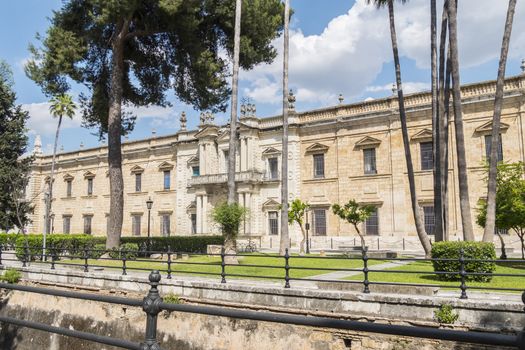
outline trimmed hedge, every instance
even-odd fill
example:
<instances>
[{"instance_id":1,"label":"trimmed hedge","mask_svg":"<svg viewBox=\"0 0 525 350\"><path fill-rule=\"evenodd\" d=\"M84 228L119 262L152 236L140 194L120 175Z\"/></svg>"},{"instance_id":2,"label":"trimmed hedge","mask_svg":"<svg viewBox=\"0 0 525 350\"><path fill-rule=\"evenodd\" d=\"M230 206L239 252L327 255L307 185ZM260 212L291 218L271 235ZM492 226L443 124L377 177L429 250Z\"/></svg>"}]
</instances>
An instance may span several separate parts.
<instances>
[{"instance_id":1,"label":"trimmed hedge","mask_svg":"<svg viewBox=\"0 0 525 350\"><path fill-rule=\"evenodd\" d=\"M95 236L80 234L52 234L47 236L46 244L47 248L47 253L50 257L54 255L57 259L62 255L73 257L84 257L84 249L105 249L106 237ZM223 236L186 236L164 237L151 237L151 246L149 250L162 252L167 251L169 246L172 252L201 253L205 253L207 245L221 245L225 242ZM39 234L30 234L26 235L18 234L0 234L0 244L2 244L2 249L10 248L15 250L16 255L19 260L23 260L27 241L27 257L28 261L39 260L42 254L43 235ZM141 256L147 256L148 237L121 237L121 246L134 247L131 249L137 249L137 254ZM89 252L89 258L98 258L104 253L97 251Z\"/></svg>"},{"instance_id":2,"label":"trimmed hedge","mask_svg":"<svg viewBox=\"0 0 525 350\"><path fill-rule=\"evenodd\" d=\"M449 272L456 272L460 271L460 263L458 260L460 256L460 250L463 248L465 261L465 271L469 273L493 273L496 268L496 264L486 260L496 260L496 255L495 248L493 243L483 242L463 242L465 241L455 242L448 241L446 242L437 242L433 244L431 254L433 259L456 259L453 261L433 261L434 271ZM467 275L465 280L484 282L488 282L492 279L492 275ZM438 274L438 278L448 281L455 281L460 280L461 276L457 273ZM477 261L468 261L468 259L474 259Z\"/></svg>"},{"instance_id":3,"label":"trimmed hedge","mask_svg":"<svg viewBox=\"0 0 525 350\"><path fill-rule=\"evenodd\" d=\"M124 257L128 260L133 260L137 258L139 253L139 247L137 244L133 243L125 243L120 246L120 248L115 248L109 251L109 256L114 259L121 259Z\"/></svg>"}]
</instances>

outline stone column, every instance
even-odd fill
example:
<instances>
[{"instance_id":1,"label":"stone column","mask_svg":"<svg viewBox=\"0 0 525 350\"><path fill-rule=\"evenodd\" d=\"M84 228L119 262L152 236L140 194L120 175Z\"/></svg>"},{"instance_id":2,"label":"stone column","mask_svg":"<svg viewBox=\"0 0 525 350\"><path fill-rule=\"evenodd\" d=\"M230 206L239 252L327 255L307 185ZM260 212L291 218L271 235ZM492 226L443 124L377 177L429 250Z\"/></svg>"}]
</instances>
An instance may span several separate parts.
<instances>
[{"instance_id":1,"label":"stone column","mask_svg":"<svg viewBox=\"0 0 525 350\"><path fill-rule=\"evenodd\" d=\"M245 160L246 159L245 154L246 150L245 145L245 140L246 139L242 138L240 140L240 170L241 172L245 170L246 167Z\"/></svg>"},{"instance_id":2,"label":"stone column","mask_svg":"<svg viewBox=\"0 0 525 350\"><path fill-rule=\"evenodd\" d=\"M204 175L206 174L205 163L206 157L205 152L205 148L203 144L202 144L200 145L199 146L199 167L200 175Z\"/></svg>"},{"instance_id":3,"label":"stone column","mask_svg":"<svg viewBox=\"0 0 525 350\"><path fill-rule=\"evenodd\" d=\"M254 217L252 211L252 193L248 192L246 193L245 194L245 206L248 211L247 220L247 222L245 226L246 230L245 234L251 234L252 232L253 223Z\"/></svg>"},{"instance_id":4,"label":"stone column","mask_svg":"<svg viewBox=\"0 0 525 350\"><path fill-rule=\"evenodd\" d=\"M247 150L247 164L246 169L249 170L255 167L252 165L254 164L253 153L253 139L250 137L251 138L247 138L246 144Z\"/></svg>"},{"instance_id":5,"label":"stone column","mask_svg":"<svg viewBox=\"0 0 525 350\"><path fill-rule=\"evenodd\" d=\"M197 217L196 228L196 233L198 234L202 233L202 197L199 195L197 195L196 198L196 213Z\"/></svg>"},{"instance_id":6,"label":"stone column","mask_svg":"<svg viewBox=\"0 0 525 350\"><path fill-rule=\"evenodd\" d=\"M203 194L205 195L202 195L202 233L207 234L209 234L208 229L208 198L207 194Z\"/></svg>"}]
</instances>

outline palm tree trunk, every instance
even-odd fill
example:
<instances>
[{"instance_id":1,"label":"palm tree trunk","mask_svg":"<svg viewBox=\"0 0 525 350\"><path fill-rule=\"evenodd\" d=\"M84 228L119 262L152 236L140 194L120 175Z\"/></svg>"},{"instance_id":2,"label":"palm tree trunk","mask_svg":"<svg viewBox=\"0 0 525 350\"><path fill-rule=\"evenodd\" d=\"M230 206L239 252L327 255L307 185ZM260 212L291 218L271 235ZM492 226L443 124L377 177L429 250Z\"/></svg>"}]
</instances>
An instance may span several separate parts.
<instances>
[{"instance_id":1,"label":"palm tree trunk","mask_svg":"<svg viewBox=\"0 0 525 350\"><path fill-rule=\"evenodd\" d=\"M228 204L232 204L236 202L235 189L235 165L236 153L237 131L237 116L238 94L238 83L239 67L240 45L241 18L242 8L242 0L236 0L235 24L234 41L233 68L231 105L230 130L229 148L228 157L228 196L227 198Z\"/></svg>"},{"instance_id":2,"label":"palm tree trunk","mask_svg":"<svg viewBox=\"0 0 525 350\"><path fill-rule=\"evenodd\" d=\"M402 84L400 64L397 44L397 40L395 26L394 9L393 0L389 0L388 5L392 46L395 66L399 108L401 127L406 160L412 208L417 233L423 247L426 257L430 256L431 246L428 236L425 231L424 225L421 216L421 214L417 199L415 184L414 172L409 141L406 117L406 113L404 103L404 97L402 88Z\"/></svg>"},{"instance_id":3,"label":"palm tree trunk","mask_svg":"<svg viewBox=\"0 0 525 350\"><path fill-rule=\"evenodd\" d=\"M465 241L473 241L474 239L470 207L465 145L462 115L462 110L461 91L459 69L459 60L457 36L457 7L456 0L450 0L448 8L449 36L449 45L451 56L451 65L454 118L457 157L458 177L461 217L462 221L463 235Z\"/></svg>"},{"instance_id":4,"label":"palm tree trunk","mask_svg":"<svg viewBox=\"0 0 525 350\"><path fill-rule=\"evenodd\" d=\"M285 250L290 247L290 242L288 228L288 72L289 50L289 23L290 9L289 0L285 0L284 27L284 44L283 67L283 126L281 168L281 230L280 247L279 251L281 255L285 255Z\"/></svg>"},{"instance_id":5,"label":"palm tree trunk","mask_svg":"<svg viewBox=\"0 0 525 350\"><path fill-rule=\"evenodd\" d=\"M441 23L439 58L439 72L438 103L438 116L437 124L439 136L439 157L440 178L436 180L440 182L441 192L440 194L441 198L441 229L444 240L448 240L448 140L448 134L450 86L450 63L447 58L451 51L446 50L448 17L447 12L448 0L445 0L443 8Z\"/></svg>"},{"instance_id":6,"label":"palm tree trunk","mask_svg":"<svg viewBox=\"0 0 525 350\"><path fill-rule=\"evenodd\" d=\"M48 197L46 202L45 221L45 228L43 238L43 254L45 258L46 252L47 235L51 233L51 215L53 192L53 188L54 176L56 161L56 157L59 135L60 130L62 121L62 116L58 116L58 122L55 136L51 169L50 179L48 191Z\"/></svg>"},{"instance_id":7,"label":"palm tree trunk","mask_svg":"<svg viewBox=\"0 0 525 350\"><path fill-rule=\"evenodd\" d=\"M441 177L442 179L442 171L446 171L441 166L441 144L441 140L442 136L441 132L439 115L438 96L437 51L437 29L436 0L431 0L431 80L432 102L432 119L433 141L433 175L434 197L434 207L435 227L434 229L435 241L440 241L444 240L443 227L443 195Z\"/></svg>"},{"instance_id":8,"label":"palm tree trunk","mask_svg":"<svg viewBox=\"0 0 525 350\"><path fill-rule=\"evenodd\" d=\"M508 8L502 43L496 87L494 106L494 112L492 126L491 149L489 163L488 189L487 192L487 212L486 221L483 238L484 242L492 242L494 237L496 209L496 187L498 146L500 141L500 124L503 99L504 81L507 57L508 53L511 34L516 3L516 0L509 0Z\"/></svg>"},{"instance_id":9,"label":"palm tree trunk","mask_svg":"<svg viewBox=\"0 0 525 350\"><path fill-rule=\"evenodd\" d=\"M113 56L112 59L112 69L109 102L108 125L108 155L110 194L109 231L107 234L106 247L108 249L119 247L122 228L123 218L123 207L124 203L123 192L122 156L121 149L121 137L122 133L121 116L121 110L123 90L124 60L124 45L125 39L128 29L128 21L124 21L119 28L119 32L113 40L112 45Z\"/></svg>"}]
</instances>

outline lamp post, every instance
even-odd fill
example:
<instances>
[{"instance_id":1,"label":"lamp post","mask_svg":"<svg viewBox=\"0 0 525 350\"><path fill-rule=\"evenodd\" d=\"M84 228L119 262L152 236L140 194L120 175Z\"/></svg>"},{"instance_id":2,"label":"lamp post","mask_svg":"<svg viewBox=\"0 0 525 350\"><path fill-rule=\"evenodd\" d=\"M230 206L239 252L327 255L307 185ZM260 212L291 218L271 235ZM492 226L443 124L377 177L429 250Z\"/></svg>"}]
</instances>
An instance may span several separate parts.
<instances>
[{"instance_id":1,"label":"lamp post","mask_svg":"<svg viewBox=\"0 0 525 350\"><path fill-rule=\"evenodd\" d=\"M148 227L147 231L148 237L148 245L147 250L150 251L151 242L150 238L151 238L150 224L151 220L151 211L153 203L153 202L150 196L146 202L146 203L148 211Z\"/></svg>"},{"instance_id":2,"label":"lamp post","mask_svg":"<svg viewBox=\"0 0 525 350\"><path fill-rule=\"evenodd\" d=\"M310 225L308 217L309 209L306 209L305 216L306 214L306 221L305 225L306 235L306 254L310 254L309 241L309 237L308 232L309 234Z\"/></svg>"}]
</instances>

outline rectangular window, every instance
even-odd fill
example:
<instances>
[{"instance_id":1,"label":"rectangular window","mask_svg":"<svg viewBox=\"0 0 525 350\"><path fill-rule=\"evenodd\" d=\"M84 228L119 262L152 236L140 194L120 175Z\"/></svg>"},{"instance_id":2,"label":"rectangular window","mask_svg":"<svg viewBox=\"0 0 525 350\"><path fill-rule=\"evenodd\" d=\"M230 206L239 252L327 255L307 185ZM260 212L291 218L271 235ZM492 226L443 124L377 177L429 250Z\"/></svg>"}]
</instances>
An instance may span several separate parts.
<instances>
[{"instance_id":1,"label":"rectangular window","mask_svg":"<svg viewBox=\"0 0 525 350\"><path fill-rule=\"evenodd\" d=\"M72 197L72 180L67 180L66 183L66 197Z\"/></svg>"},{"instance_id":2,"label":"rectangular window","mask_svg":"<svg viewBox=\"0 0 525 350\"><path fill-rule=\"evenodd\" d=\"M378 211L376 207L375 209L367 219L366 218L365 225L365 234L368 235L378 235L379 233L379 222Z\"/></svg>"},{"instance_id":3,"label":"rectangular window","mask_svg":"<svg viewBox=\"0 0 525 350\"><path fill-rule=\"evenodd\" d=\"M487 161L490 159L491 148L492 142L492 136L490 135L485 135L485 148L486 154L485 154ZM503 161L502 139L501 134L500 133L497 154L497 161L499 162Z\"/></svg>"},{"instance_id":4,"label":"rectangular window","mask_svg":"<svg viewBox=\"0 0 525 350\"><path fill-rule=\"evenodd\" d=\"M192 213L191 216L191 232L192 234L196 234L197 220L197 215L194 213Z\"/></svg>"},{"instance_id":5,"label":"rectangular window","mask_svg":"<svg viewBox=\"0 0 525 350\"><path fill-rule=\"evenodd\" d=\"M425 232L429 235L430 235L434 234L435 222L434 210L434 206L423 206L424 220Z\"/></svg>"},{"instance_id":6,"label":"rectangular window","mask_svg":"<svg viewBox=\"0 0 525 350\"><path fill-rule=\"evenodd\" d=\"M135 192L141 192L141 181L142 177L140 176L143 174L138 173L140 174L135 174Z\"/></svg>"},{"instance_id":7,"label":"rectangular window","mask_svg":"<svg viewBox=\"0 0 525 350\"><path fill-rule=\"evenodd\" d=\"M279 226L278 217L278 212L276 211L269 211L268 214L268 219L269 235L278 235Z\"/></svg>"},{"instance_id":8,"label":"rectangular window","mask_svg":"<svg viewBox=\"0 0 525 350\"><path fill-rule=\"evenodd\" d=\"M225 151L227 150L223 151L224 161L224 168L226 173L228 170L228 169L229 163L228 165L229 159L228 161L229 155L229 151Z\"/></svg>"},{"instance_id":9,"label":"rectangular window","mask_svg":"<svg viewBox=\"0 0 525 350\"><path fill-rule=\"evenodd\" d=\"M140 236L141 234L141 215L133 215L132 218L132 234L135 236Z\"/></svg>"},{"instance_id":10,"label":"rectangular window","mask_svg":"<svg viewBox=\"0 0 525 350\"><path fill-rule=\"evenodd\" d=\"M162 214L161 217L161 232L162 236L167 237L169 237L171 232L170 231L171 214Z\"/></svg>"},{"instance_id":11,"label":"rectangular window","mask_svg":"<svg viewBox=\"0 0 525 350\"><path fill-rule=\"evenodd\" d=\"M193 166L192 169L192 176L200 176L200 170L199 166Z\"/></svg>"},{"instance_id":12,"label":"rectangular window","mask_svg":"<svg viewBox=\"0 0 525 350\"><path fill-rule=\"evenodd\" d=\"M433 147L432 142L422 142L420 144L421 166L421 170L432 170L433 168Z\"/></svg>"},{"instance_id":13,"label":"rectangular window","mask_svg":"<svg viewBox=\"0 0 525 350\"><path fill-rule=\"evenodd\" d=\"M71 226L71 216L63 216L63 233L66 234L70 234Z\"/></svg>"},{"instance_id":14,"label":"rectangular window","mask_svg":"<svg viewBox=\"0 0 525 350\"><path fill-rule=\"evenodd\" d=\"M92 232L92 220L93 216L91 215L87 215L85 216L84 217L84 234L89 234L89 236Z\"/></svg>"},{"instance_id":15,"label":"rectangular window","mask_svg":"<svg viewBox=\"0 0 525 350\"><path fill-rule=\"evenodd\" d=\"M106 235L109 231L110 233L110 219L109 214L106 214Z\"/></svg>"},{"instance_id":16,"label":"rectangular window","mask_svg":"<svg viewBox=\"0 0 525 350\"><path fill-rule=\"evenodd\" d=\"M274 158L269 158L268 161L269 178L270 180L274 180L278 179L278 158L276 157L272 157Z\"/></svg>"},{"instance_id":17,"label":"rectangular window","mask_svg":"<svg viewBox=\"0 0 525 350\"><path fill-rule=\"evenodd\" d=\"M314 178L324 178L325 174L324 169L324 154L315 154L313 156L314 174Z\"/></svg>"},{"instance_id":18,"label":"rectangular window","mask_svg":"<svg viewBox=\"0 0 525 350\"><path fill-rule=\"evenodd\" d=\"M375 148L371 148L369 149L365 149L363 150L364 162L364 173L367 174L377 174L376 163L376 150Z\"/></svg>"},{"instance_id":19,"label":"rectangular window","mask_svg":"<svg viewBox=\"0 0 525 350\"><path fill-rule=\"evenodd\" d=\"M163 189L165 190L169 190L171 186L171 171L164 171L163 174L164 184Z\"/></svg>"},{"instance_id":20,"label":"rectangular window","mask_svg":"<svg viewBox=\"0 0 525 350\"><path fill-rule=\"evenodd\" d=\"M89 196L93 195L93 180L94 179L90 178L88 179L87 180L87 195Z\"/></svg>"},{"instance_id":21,"label":"rectangular window","mask_svg":"<svg viewBox=\"0 0 525 350\"><path fill-rule=\"evenodd\" d=\"M317 236L326 236L326 210L324 209L316 209L314 210L313 211L313 220L314 230L313 234Z\"/></svg>"}]
</instances>

